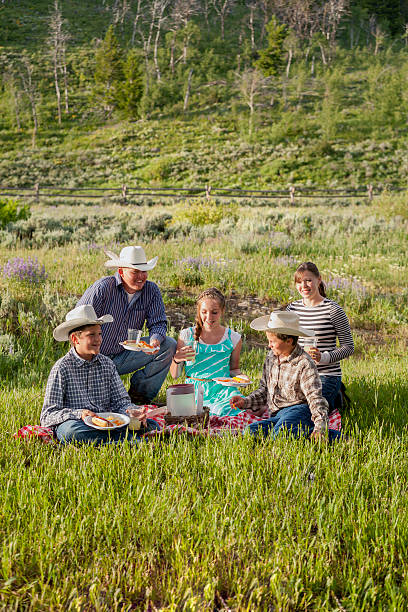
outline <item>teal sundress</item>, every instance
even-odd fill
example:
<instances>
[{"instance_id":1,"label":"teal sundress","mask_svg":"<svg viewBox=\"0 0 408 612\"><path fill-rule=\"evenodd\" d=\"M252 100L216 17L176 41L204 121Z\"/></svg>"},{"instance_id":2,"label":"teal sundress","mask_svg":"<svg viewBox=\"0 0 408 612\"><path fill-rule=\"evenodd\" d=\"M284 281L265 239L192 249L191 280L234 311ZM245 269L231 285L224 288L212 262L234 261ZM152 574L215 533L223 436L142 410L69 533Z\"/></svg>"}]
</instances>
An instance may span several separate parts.
<instances>
[{"instance_id":1,"label":"teal sundress","mask_svg":"<svg viewBox=\"0 0 408 612\"><path fill-rule=\"evenodd\" d=\"M207 344L202 341L197 342L195 363L187 360L185 364L186 380L187 383L193 383L195 388L196 398L199 385L201 384L203 388L203 405L210 408L210 414L220 416L227 416L239 414L241 410L232 408L229 402L230 398L235 395L241 395L236 387L227 387L212 381L204 381L202 382L193 380L189 377L204 378L216 378L221 377L225 378L230 377L230 358L234 347L231 338L231 329L228 327L228 333L226 338L217 344ZM185 345L192 345L194 341L194 327L187 330Z\"/></svg>"}]
</instances>

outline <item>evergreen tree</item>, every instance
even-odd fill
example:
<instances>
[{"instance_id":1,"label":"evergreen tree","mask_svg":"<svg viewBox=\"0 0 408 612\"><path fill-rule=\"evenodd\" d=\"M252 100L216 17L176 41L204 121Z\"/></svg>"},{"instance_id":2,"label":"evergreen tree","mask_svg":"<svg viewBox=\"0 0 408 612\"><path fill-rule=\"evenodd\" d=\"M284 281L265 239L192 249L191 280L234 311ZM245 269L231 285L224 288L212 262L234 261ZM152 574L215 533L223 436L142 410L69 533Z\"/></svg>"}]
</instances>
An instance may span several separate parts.
<instances>
[{"instance_id":1,"label":"evergreen tree","mask_svg":"<svg viewBox=\"0 0 408 612\"><path fill-rule=\"evenodd\" d=\"M120 105L121 99L121 90L123 86L124 77L123 58L123 52L115 35L113 26L109 26L104 40L98 49L95 56L96 63L94 76L95 84L93 94L98 102L109 115Z\"/></svg>"},{"instance_id":2,"label":"evergreen tree","mask_svg":"<svg viewBox=\"0 0 408 612\"><path fill-rule=\"evenodd\" d=\"M120 91L120 96L119 104L124 113L127 118L138 118L140 114L140 101L143 95L144 89L143 75L140 63L139 55L135 49L131 49L128 53L123 68L124 81Z\"/></svg>"},{"instance_id":3,"label":"evergreen tree","mask_svg":"<svg viewBox=\"0 0 408 612\"><path fill-rule=\"evenodd\" d=\"M277 76L282 70L284 63L285 50L284 49L284 42L288 34L288 29L286 25L280 24L274 16L267 25L268 39L268 47L260 52L260 56L255 65L260 69L265 76Z\"/></svg>"}]
</instances>

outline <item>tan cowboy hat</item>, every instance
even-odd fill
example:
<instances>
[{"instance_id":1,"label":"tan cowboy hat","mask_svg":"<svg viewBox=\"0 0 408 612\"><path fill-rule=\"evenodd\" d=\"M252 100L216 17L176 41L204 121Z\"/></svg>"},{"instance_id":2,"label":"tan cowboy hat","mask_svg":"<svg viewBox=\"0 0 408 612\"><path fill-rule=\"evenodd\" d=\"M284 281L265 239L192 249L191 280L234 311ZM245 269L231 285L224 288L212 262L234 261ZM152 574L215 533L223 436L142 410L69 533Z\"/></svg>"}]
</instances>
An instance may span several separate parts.
<instances>
[{"instance_id":1,"label":"tan cowboy hat","mask_svg":"<svg viewBox=\"0 0 408 612\"><path fill-rule=\"evenodd\" d=\"M143 271L147 271L153 269L157 262L158 258L157 256L148 261L144 249L140 246L130 246L122 248L119 257L110 251L106 250L105 252L111 259L105 263L105 266L109 268L131 268Z\"/></svg>"},{"instance_id":2,"label":"tan cowboy hat","mask_svg":"<svg viewBox=\"0 0 408 612\"><path fill-rule=\"evenodd\" d=\"M270 315L266 315L255 319L250 323L250 327L259 331L271 331L271 332L304 337L314 337L314 332L309 331L299 326L299 318L297 314L289 311L273 311Z\"/></svg>"},{"instance_id":3,"label":"tan cowboy hat","mask_svg":"<svg viewBox=\"0 0 408 612\"><path fill-rule=\"evenodd\" d=\"M69 339L70 332L75 329L84 325L92 325L97 324L101 325L107 323L113 322L113 318L111 314L106 314L98 318L92 305L87 304L79 306L67 313L65 322L59 325L54 329L53 334L56 341L65 341Z\"/></svg>"}]
</instances>

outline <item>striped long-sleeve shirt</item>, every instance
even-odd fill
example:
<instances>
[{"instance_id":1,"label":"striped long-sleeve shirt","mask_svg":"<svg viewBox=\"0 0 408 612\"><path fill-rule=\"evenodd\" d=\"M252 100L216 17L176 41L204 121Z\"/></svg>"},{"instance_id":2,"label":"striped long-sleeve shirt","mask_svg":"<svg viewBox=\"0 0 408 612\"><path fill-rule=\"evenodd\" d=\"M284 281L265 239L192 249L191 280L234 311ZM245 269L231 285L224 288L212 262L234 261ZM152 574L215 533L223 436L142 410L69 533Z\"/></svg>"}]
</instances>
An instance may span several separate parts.
<instances>
[{"instance_id":1,"label":"striped long-sleeve shirt","mask_svg":"<svg viewBox=\"0 0 408 612\"><path fill-rule=\"evenodd\" d=\"M341 376L340 360L350 356L354 351L354 344L348 319L342 308L334 301L324 298L322 302L316 306L310 307L304 305L303 300L298 300L288 305L288 310L294 311L299 317L300 325L310 331L313 331L317 340L317 347L322 354L321 362L317 364L318 371L320 375ZM303 347L303 340L299 337L299 344ZM335 343L338 338L339 346Z\"/></svg>"},{"instance_id":2,"label":"striped long-sleeve shirt","mask_svg":"<svg viewBox=\"0 0 408 612\"><path fill-rule=\"evenodd\" d=\"M102 326L102 335L101 354L111 356L122 352L123 348L119 343L127 339L127 329L142 329L145 321L149 330L150 340L157 339L161 342L166 338L167 322L163 300L158 286L150 281L146 281L141 291L137 293L129 303L128 296L124 289L120 275L116 273L115 275L101 278L88 288L78 302L77 306L85 304L92 304L98 317L110 313L114 319L113 323Z\"/></svg>"}]
</instances>

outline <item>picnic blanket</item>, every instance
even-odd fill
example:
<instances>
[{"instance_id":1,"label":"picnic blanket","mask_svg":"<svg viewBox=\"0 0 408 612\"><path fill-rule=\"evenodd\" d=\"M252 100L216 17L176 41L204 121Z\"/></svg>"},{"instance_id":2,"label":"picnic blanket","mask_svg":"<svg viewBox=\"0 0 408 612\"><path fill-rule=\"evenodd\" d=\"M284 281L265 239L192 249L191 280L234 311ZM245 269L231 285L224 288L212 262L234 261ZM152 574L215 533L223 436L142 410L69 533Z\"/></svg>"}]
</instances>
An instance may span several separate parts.
<instances>
[{"instance_id":1,"label":"picnic blanket","mask_svg":"<svg viewBox=\"0 0 408 612\"><path fill-rule=\"evenodd\" d=\"M165 413L165 406L162 414L156 414L153 418L162 429L158 432L148 432L145 436L153 436L162 433L187 433L193 435L203 435L215 437L228 434L237 435L242 434L245 428L252 423L261 421L268 418L266 412L261 416L257 416L249 411L243 411L236 415L220 417L214 415L210 416L207 428L203 428L178 424L166 424L164 413ZM337 431L341 431L341 414L336 410L329 415L329 429Z\"/></svg>"},{"instance_id":2,"label":"picnic blanket","mask_svg":"<svg viewBox=\"0 0 408 612\"><path fill-rule=\"evenodd\" d=\"M236 415L223 417L215 416L210 416L209 423L206 428L192 427L180 424L166 425L164 414L166 409L163 406L163 413L154 415L154 419L161 428L159 432L154 431L143 434L147 437L173 433L186 433L194 436L201 435L216 437L228 434L231 435L237 435L242 434L243 430L250 424L267 418L265 413L263 416L257 416L248 411L244 411ZM18 430L13 437L17 439L37 439L44 443L55 443L56 439L52 429L35 425L26 425ZM329 415L329 429L341 431L341 414L336 410Z\"/></svg>"}]
</instances>

